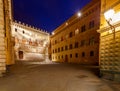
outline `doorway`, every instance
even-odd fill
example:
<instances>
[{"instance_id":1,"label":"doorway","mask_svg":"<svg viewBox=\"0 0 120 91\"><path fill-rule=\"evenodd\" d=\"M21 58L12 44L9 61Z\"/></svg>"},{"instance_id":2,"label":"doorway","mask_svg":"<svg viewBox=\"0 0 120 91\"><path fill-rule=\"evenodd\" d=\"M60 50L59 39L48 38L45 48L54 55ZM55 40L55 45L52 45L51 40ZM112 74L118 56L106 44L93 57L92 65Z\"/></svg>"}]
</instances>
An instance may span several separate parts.
<instances>
[{"instance_id":1,"label":"doorway","mask_svg":"<svg viewBox=\"0 0 120 91\"><path fill-rule=\"evenodd\" d=\"M68 62L68 55L65 55L65 62Z\"/></svg>"},{"instance_id":2,"label":"doorway","mask_svg":"<svg viewBox=\"0 0 120 91\"><path fill-rule=\"evenodd\" d=\"M23 51L19 51L19 59L23 59Z\"/></svg>"}]
</instances>

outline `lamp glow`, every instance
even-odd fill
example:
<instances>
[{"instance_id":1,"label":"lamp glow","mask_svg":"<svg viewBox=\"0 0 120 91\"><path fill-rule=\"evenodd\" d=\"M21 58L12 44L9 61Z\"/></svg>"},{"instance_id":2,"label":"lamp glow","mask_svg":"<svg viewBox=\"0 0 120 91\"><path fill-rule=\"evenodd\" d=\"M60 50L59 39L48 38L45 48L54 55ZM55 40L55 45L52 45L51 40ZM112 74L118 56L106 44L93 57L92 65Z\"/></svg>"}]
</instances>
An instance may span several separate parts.
<instances>
[{"instance_id":1,"label":"lamp glow","mask_svg":"<svg viewBox=\"0 0 120 91\"><path fill-rule=\"evenodd\" d=\"M106 11L104 14L105 19L108 20L112 19L113 16L115 12L113 9L109 9L111 10Z\"/></svg>"},{"instance_id":2,"label":"lamp glow","mask_svg":"<svg viewBox=\"0 0 120 91\"><path fill-rule=\"evenodd\" d=\"M80 11L79 13L78 11L77 16L80 17L81 15Z\"/></svg>"},{"instance_id":3,"label":"lamp glow","mask_svg":"<svg viewBox=\"0 0 120 91\"><path fill-rule=\"evenodd\" d=\"M53 35L56 33L52 32L52 36Z\"/></svg>"},{"instance_id":4,"label":"lamp glow","mask_svg":"<svg viewBox=\"0 0 120 91\"><path fill-rule=\"evenodd\" d=\"M68 22L66 22L66 27L68 24Z\"/></svg>"}]
</instances>

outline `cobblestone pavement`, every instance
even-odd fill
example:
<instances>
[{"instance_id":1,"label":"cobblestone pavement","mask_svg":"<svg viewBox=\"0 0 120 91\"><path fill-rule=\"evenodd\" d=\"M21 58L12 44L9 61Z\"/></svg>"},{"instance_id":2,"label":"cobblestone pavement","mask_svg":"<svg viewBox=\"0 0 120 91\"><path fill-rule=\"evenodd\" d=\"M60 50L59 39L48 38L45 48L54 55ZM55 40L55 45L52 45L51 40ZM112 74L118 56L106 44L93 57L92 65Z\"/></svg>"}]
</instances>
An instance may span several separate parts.
<instances>
[{"instance_id":1,"label":"cobblestone pavement","mask_svg":"<svg viewBox=\"0 0 120 91\"><path fill-rule=\"evenodd\" d=\"M112 84L112 86L109 82L103 80L96 76L97 73L98 75L98 68L96 67L85 66L81 66L78 64L64 64L54 63L48 64L44 63L40 64L40 63L34 64L36 63L32 64L27 62L23 63L18 63L12 66L10 66L8 72L5 77L1 78L0 79L0 91L116 91L120 90L115 88L114 87L119 84ZM116 86L118 87L120 86Z\"/></svg>"}]
</instances>

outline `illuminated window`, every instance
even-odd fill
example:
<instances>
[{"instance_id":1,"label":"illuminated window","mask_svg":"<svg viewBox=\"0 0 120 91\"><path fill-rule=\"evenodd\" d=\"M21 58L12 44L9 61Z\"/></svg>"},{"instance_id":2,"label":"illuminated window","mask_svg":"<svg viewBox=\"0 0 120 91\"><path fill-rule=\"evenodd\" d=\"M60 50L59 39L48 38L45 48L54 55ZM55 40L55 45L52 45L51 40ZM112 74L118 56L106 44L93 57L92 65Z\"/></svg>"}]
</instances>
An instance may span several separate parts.
<instances>
[{"instance_id":1,"label":"illuminated window","mask_svg":"<svg viewBox=\"0 0 120 91\"><path fill-rule=\"evenodd\" d=\"M65 39L68 39L69 35L67 34L65 37Z\"/></svg>"},{"instance_id":2,"label":"illuminated window","mask_svg":"<svg viewBox=\"0 0 120 91\"><path fill-rule=\"evenodd\" d=\"M75 31L75 35L79 34L79 29L76 29Z\"/></svg>"}]
</instances>

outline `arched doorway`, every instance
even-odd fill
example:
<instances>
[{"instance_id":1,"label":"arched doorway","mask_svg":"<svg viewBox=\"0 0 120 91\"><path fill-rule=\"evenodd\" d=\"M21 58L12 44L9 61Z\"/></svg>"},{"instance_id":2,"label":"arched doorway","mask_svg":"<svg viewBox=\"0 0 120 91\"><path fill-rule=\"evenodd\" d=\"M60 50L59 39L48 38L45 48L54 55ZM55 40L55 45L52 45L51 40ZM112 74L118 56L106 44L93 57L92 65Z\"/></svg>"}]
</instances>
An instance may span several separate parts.
<instances>
[{"instance_id":1,"label":"arched doorway","mask_svg":"<svg viewBox=\"0 0 120 91\"><path fill-rule=\"evenodd\" d=\"M19 59L23 59L23 51L19 51Z\"/></svg>"}]
</instances>

